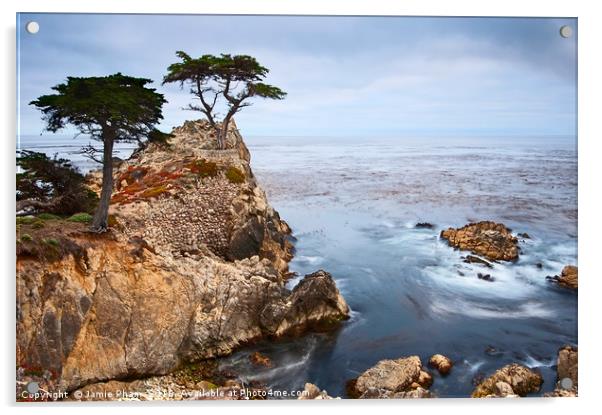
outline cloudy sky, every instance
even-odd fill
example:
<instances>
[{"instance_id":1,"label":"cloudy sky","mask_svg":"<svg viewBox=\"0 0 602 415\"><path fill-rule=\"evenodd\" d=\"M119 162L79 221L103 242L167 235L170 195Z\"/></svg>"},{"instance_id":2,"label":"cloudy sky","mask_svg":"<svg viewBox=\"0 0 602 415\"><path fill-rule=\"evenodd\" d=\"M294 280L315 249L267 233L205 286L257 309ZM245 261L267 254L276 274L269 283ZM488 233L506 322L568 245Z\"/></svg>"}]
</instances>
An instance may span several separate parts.
<instances>
[{"instance_id":1,"label":"cloudy sky","mask_svg":"<svg viewBox=\"0 0 602 415\"><path fill-rule=\"evenodd\" d=\"M571 25L575 34L577 22L573 19L366 17L256 16L108 15L22 14L18 16L20 104L20 134L39 134L44 129L39 112L27 104L69 76L100 76L119 72L155 80L154 86L170 101L164 108L163 130L167 130L199 115L180 109L191 101L190 94L176 85L159 85L167 66L176 61L175 50L183 50L194 56L209 53L250 54L271 70L266 81L289 92L285 101L257 101L236 117L239 128L246 135L316 136L441 135L445 134L510 135L574 135L576 123L576 36L567 39L558 35L561 25ZM32 36L25 31L25 23L33 20L40 24L40 31Z\"/></svg>"}]
</instances>

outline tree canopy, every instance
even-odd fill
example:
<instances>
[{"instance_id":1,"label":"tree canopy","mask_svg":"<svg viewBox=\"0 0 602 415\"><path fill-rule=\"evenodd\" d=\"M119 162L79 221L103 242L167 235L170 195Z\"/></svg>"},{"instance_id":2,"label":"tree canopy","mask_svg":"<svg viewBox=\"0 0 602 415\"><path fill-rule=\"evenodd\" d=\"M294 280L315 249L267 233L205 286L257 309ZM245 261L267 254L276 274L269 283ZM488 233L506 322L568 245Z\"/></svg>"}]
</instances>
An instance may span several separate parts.
<instances>
[{"instance_id":1,"label":"tree canopy","mask_svg":"<svg viewBox=\"0 0 602 415\"><path fill-rule=\"evenodd\" d=\"M189 104L187 109L198 111L204 114L216 132L219 148L225 148L229 122L235 114L243 108L252 104L246 100L253 97L282 100L287 94L278 87L262 82L270 71L259 63L254 57L246 55L238 55L222 54L218 56L207 54L195 59L181 50L175 53L182 61L171 64L163 80L163 84L170 83L178 83L182 89L187 84L192 95L199 99L200 104ZM225 113L222 119L218 119L219 104L225 105Z\"/></svg>"},{"instance_id":2,"label":"tree canopy","mask_svg":"<svg viewBox=\"0 0 602 415\"><path fill-rule=\"evenodd\" d=\"M163 136L159 137L155 126L162 118L162 106L166 101L162 94L157 93L155 89L146 87L153 80L128 76L119 73L102 77L68 77L66 82L53 87L55 94L41 96L30 103L40 109L43 114L47 130L55 132L69 124L75 126L81 133L103 142L102 159L95 158L95 149L90 146L83 149L84 153L92 159L103 163L102 186L99 204L92 225L92 229L99 232L105 231L108 227L108 212L113 186L113 166L112 153L114 143L120 141L136 141L141 142L150 135L154 138L165 140Z\"/></svg>"},{"instance_id":3,"label":"tree canopy","mask_svg":"<svg viewBox=\"0 0 602 415\"><path fill-rule=\"evenodd\" d=\"M80 132L98 140L104 140L109 135L113 141L139 141L145 138L162 118L162 106L166 101L162 94L157 93L155 89L146 87L153 80L128 76L119 73L102 77L68 77L67 82L52 87L56 94L44 95L29 103L40 109L46 122L46 129L55 132L70 124L78 128Z\"/></svg>"}]
</instances>

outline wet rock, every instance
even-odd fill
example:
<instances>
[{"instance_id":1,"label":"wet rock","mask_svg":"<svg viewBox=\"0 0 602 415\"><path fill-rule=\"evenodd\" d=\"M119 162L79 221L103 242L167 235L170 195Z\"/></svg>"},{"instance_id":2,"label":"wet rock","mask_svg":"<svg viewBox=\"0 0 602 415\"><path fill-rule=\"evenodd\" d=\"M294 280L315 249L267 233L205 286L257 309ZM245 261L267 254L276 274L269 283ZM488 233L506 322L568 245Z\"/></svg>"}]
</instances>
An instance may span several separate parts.
<instances>
[{"instance_id":1,"label":"wet rock","mask_svg":"<svg viewBox=\"0 0 602 415\"><path fill-rule=\"evenodd\" d=\"M421 380L426 386L429 382L430 375L422 370L422 365L419 356L412 356L393 360L384 360L380 361L373 367L367 370L356 379L349 382L347 390L351 397L363 399L392 398L416 398L429 397L430 393L421 384Z\"/></svg>"},{"instance_id":2,"label":"wet rock","mask_svg":"<svg viewBox=\"0 0 602 415\"><path fill-rule=\"evenodd\" d=\"M526 233L518 233L517 236L522 238L525 239L531 239L530 235L529 234L525 232Z\"/></svg>"},{"instance_id":3,"label":"wet rock","mask_svg":"<svg viewBox=\"0 0 602 415\"><path fill-rule=\"evenodd\" d=\"M426 222L420 222L415 225L415 228L420 229L433 229L434 227L434 225L430 223Z\"/></svg>"},{"instance_id":4,"label":"wet rock","mask_svg":"<svg viewBox=\"0 0 602 415\"><path fill-rule=\"evenodd\" d=\"M439 354L434 354L429 360L428 365L438 370L441 375L447 375L450 371L454 363L447 357L443 355Z\"/></svg>"},{"instance_id":5,"label":"wet rock","mask_svg":"<svg viewBox=\"0 0 602 415\"><path fill-rule=\"evenodd\" d=\"M565 288L576 290L578 289L578 267L571 265L566 265L562 270L560 275L545 277L549 280Z\"/></svg>"},{"instance_id":6,"label":"wet rock","mask_svg":"<svg viewBox=\"0 0 602 415\"><path fill-rule=\"evenodd\" d=\"M467 255L464 260L463 262L468 263L474 263L478 264L483 265L489 268L493 268L493 264L487 261L475 256L471 255Z\"/></svg>"},{"instance_id":7,"label":"wet rock","mask_svg":"<svg viewBox=\"0 0 602 415\"><path fill-rule=\"evenodd\" d=\"M558 397L574 397L578 396L578 348L568 345L561 348L558 353L557 362L557 382L554 391L546 394L545 396Z\"/></svg>"},{"instance_id":8,"label":"wet rock","mask_svg":"<svg viewBox=\"0 0 602 415\"><path fill-rule=\"evenodd\" d=\"M326 391L322 391L315 385L311 383L306 383L303 390L302 394L298 398L298 400L311 400L334 399L340 399L338 398L334 398L328 395Z\"/></svg>"},{"instance_id":9,"label":"wet rock","mask_svg":"<svg viewBox=\"0 0 602 415\"><path fill-rule=\"evenodd\" d=\"M474 398L491 397L499 397L511 395L517 395L523 397L530 393L534 393L539 391L543 380L540 374L533 371L523 366L516 364L510 364L498 370L492 375L487 378L475 388L471 396ZM495 386L499 383L503 383L508 384L509 388L504 385Z\"/></svg>"},{"instance_id":10,"label":"wet rock","mask_svg":"<svg viewBox=\"0 0 602 415\"><path fill-rule=\"evenodd\" d=\"M257 366L263 366L268 368L272 367L272 363L269 357L266 356L256 351L250 355L249 354L249 359L251 363Z\"/></svg>"},{"instance_id":11,"label":"wet rock","mask_svg":"<svg viewBox=\"0 0 602 415\"><path fill-rule=\"evenodd\" d=\"M269 304L260 314L262 327L274 336L295 335L307 330L315 330L319 331L330 330L349 317L349 308L337 288L332 276L326 271L320 270L314 273L306 275L282 302Z\"/></svg>"},{"instance_id":12,"label":"wet rock","mask_svg":"<svg viewBox=\"0 0 602 415\"><path fill-rule=\"evenodd\" d=\"M486 274L478 273L477 275L478 279L484 280L486 281L493 282L494 280L494 279L490 274Z\"/></svg>"},{"instance_id":13,"label":"wet rock","mask_svg":"<svg viewBox=\"0 0 602 415\"><path fill-rule=\"evenodd\" d=\"M512 235L510 230L504 225L489 221L483 221L476 223L471 223L457 229L453 228L449 228L441 232L440 237L448 241L449 245L458 249L463 250L470 251L475 254L483 256L492 261L502 260L507 261L513 261L517 259L519 254L517 238Z\"/></svg>"}]
</instances>

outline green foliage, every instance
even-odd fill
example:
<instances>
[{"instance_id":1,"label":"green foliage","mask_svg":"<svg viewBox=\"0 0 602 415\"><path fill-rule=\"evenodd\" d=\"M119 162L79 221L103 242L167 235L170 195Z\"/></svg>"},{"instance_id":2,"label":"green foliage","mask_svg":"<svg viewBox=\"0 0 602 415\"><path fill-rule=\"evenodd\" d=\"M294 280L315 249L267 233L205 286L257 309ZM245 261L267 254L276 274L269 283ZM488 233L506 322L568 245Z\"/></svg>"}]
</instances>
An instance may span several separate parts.
<instances>
[{"instance_id":1,"label":"green foliage","mask_svg":"<svg viewBox=\"0 0 602 415\"><path fill-rule=\"evenodd\" d=\"M55 94L41 96L29 103L42 111L47 131L56 132L69 124L74 126L82 133L103 142L103 159L96 158L96 150L90 146L84 147L81 152L94 161L103 162L103 180L97 215L91 227L98 232L104 232L108 229L107 219L112 190L112 150L114 142L142 142L150 135L157 136L155 125L163 118L162 106L166 101L163 96L147 86L153 80L128 76L118 73L102 77L68 77L66 82L53 87Z\"/></svg>"},{"instance_id":2,"label":"green foliage","mask_svg":"<svg viewBox=\"0 0 602 415\"><path fill-rule=\"evenodd\" d=\"M244 173L237 168L232 166L228 168L226 172L226 176L231 183L238 184L242 183L245 181L245 177Z\"/></svg>"},{"instance_id":3,"label":"green foliage","mask_svg":"<svg viewBox=\"0 0 602 415\"><path fill-rule=\"evenodd\" d=\"M68 218L67 220L71 222L85 223L89 223L93 221L93 216L88 213L84 212L80 212L82 213L77 213Z\"/></svg>"},{"instance_id":4,"label":"green foliage","mask_svg":"<svg viewBox=\"0 0 602 415\"><path fill-rule=\"evenodd\" d=\"M43 239L43 242L48 245L54 247L59 247L60 245L59 241L57 239L51 238L47 238Z\"/></svg>"},{"instance_id":5,"label":"green foliage","mask_svg":"<svg viewBox=\"0 0 602 415\"><path fill-rule=\"evenodd\" d=\"M161 132L161 131L157 129L153 129L148 135L147 139L148 143L152 143L160 146L168 148L172 144L170 144L169 140L174 137L174 134Z\"/></svg>"},{"instance_id":6,"label":"green foliage","mask_svg":"<svg viewBox=\"0 0 602 415\"><path fill-rule=\"evenodd\" d=\"M54 157L50 158L42 153L23 150L18 152L16 163L22 171L16 175L16 197L17 203L21 202L27 206L31 202L32 209L46 213L65 215L81 211L92 211L96 206L98 199L95 193L85 186L85 178L69 160Z\"/></svg>"},{"instance_id":7,"label":"green foliage","mask_svg":"<svg viewBox=\"0 0 602 415\"><path fill-rule=\"evenodd\" d=\"M167 101L154 89L145 87L153 80L128 76L119 73L102 77L68 77L67 82L52 87L56 94L42 96L29 103L42 111L47 130L55 132L70 124L78 128L82 133L90 135L94 139L103 140L107 138L117 141L132 141L141 140L150 133L162 118L162 105Z\"/></svg>"},{"instance_id":8,"label":"green foliage","mask_svg":"<svg viewBox=\"0 0 602 415\"><path fill-rule=\"evenodd\" d=\"M37 218L43 220L60 220L61 218L60 216L49 213L42 213L38 215Z\"/></svg>"},{"instance_id":9,"label":"green foliage","mask_svg":"<svg viewBox=\"0 0 602 415\"><path fill-rule=\"evenodd\" d=\"M200 105L189 104L188 109L202 112L215 130L220 148L225 148L225 138L231 118L240 110L250 104L247 100L253 97L282 100L287 94L279 88L262 82L269 72L266 67L262 66L254 57L246 55L238 55L222 54L218 56L206 54L198 58L193 58L182 50L175 53L181 61L169 65L162 83L179 83L181 88L189 84L191 93L199 99ZM219 126L216 109L220 104L220 98L226 107L226 112Z\"/></svg>"},{"instance_id":10,"label":"green foliage","mask_svg":"<svg viewBox=\"0 0 602 415\"><path fill-rule=\"evenodd\" d=\"M202 160L197 160L191 163L187 166L192 172L202 177L213 177L217 175L218 171L218 167L216 163L208 161L201 159Z\"/></svg>"},{"instance_id":11,"label":"green foliage","mask_svg":"<svg viewBox=\"0 0 602 415\"><path fill-rule=\"evenodd\" d=\"M35 229L40 229L45 227L44 221L39 219L37 219L32 223L32 227Z\"/></svg>"},{"instance_id":12,"label":"green foliage","mask_svg":"<svg viewBox=\"0 0 602 415\"><path fill-rule=\"evenodd\" d=\"M31 224L36 221L36 218L33 216L23 216L21 217L16 217L16 224L19 225L23 224L28 225L26 224Z\"/></svg>"},{"instance_id":13,"label":"green foliage","mask_svg":"<svg viewBox=\"0 0 602 415\"><path fill-rule=\"evenodd\" d=\"M33 239L30 235L26 233L26 234L21 235L20 240L23 242L29 242L33 241Z\"/></svg>"}]
</instances>

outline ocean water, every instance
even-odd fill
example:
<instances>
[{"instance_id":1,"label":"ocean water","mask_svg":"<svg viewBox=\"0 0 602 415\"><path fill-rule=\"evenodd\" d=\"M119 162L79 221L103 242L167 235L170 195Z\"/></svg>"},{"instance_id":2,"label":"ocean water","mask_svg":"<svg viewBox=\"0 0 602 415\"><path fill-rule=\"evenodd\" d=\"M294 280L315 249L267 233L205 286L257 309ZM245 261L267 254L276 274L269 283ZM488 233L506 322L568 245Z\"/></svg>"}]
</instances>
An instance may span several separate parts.
<instances>
[{"instance_id":1,"label":"ocean water","mask_svg":"<svg viewBox=\"0 0 602 415\"><path fill-rule=\"evenodd\" d=\"M435 374L431 391L441 397L466 397L474 390L473 380L490 373L508 363L517 362L540 371L544 377L542 393L554 389L557 350L566 343L577 344L577 295L549 284L544 277L558 274L565 264L577 264L577 158L575 137L489 137L351 138L251 137L246 140L252 155L252 168L271 203L291 226L298 241L291 269L301 276L321 268L331 273L353 312L337 331L272 342L262 342L246 347L221 361L222 368L235 370L244 381L258 380L274 390L299 390L308 381L336 396L345 396L345 382L385 358L419 355L425 365L432 353L448 355L456 364L448 377ZM521 258L515 263L498 263L491 269L461 261L464 253L452 249L438 238L441 229L480 220L501 221L516 232L527 232L532 238L520 240ZM22 138L20 147L71 158L84 172L95 166L75 153L85 138L43 136ZM256 368L249 363L248 355L255 350L267 354L273 362L273 368ZM115 155L126 158L134 147L122 144ZM431 222L435 229L415 229L416 222ZM495 281L477 279L478 272L490 274ZM291 289L300 278L293 278L288 284Z\"/></svg>"},{"instance_id":2,"label":"ocean water","mask_svg":"<svg viewBox=\"0 0 602 415\"><path fill-rule=\"evenodd\" d=\"M243 379L260 381L277 390L294 390L311 381L335 396L345 396L345 382L385 358L419 355L425 365L432 353L448 355L456 363L450 375L444 378L435 373L431 390L439 397L467 397L474 388L473 380L515 361L540 371L544 377L542 393L554 389L557 350L566 343L577 344L577 294L553 286L544 277L558 274L565 264L577 264L577 158L575 137L564 137L324 138L294 138L248 138L253 170L273 206L291 226L298 241L291 269L302 275L323 268L332 274L353 315L335 332L254 345L228 358L221 364L242 374ZM521 254L517 263L498 263L491 269L461 261L464 254L451 248L439 238L440 230L478 220L501 221L516 232L527 232L532 238L520 240ZM248 353L257 350L271 357L273 368L254 368L248 362ZM415 229L416 222L431 222L435 229ZM479 272L493 275L493 282L478 279ZM291 288L298 282L298 278L289 281Z\"/></svg>"}]
</instances>

